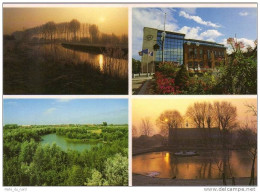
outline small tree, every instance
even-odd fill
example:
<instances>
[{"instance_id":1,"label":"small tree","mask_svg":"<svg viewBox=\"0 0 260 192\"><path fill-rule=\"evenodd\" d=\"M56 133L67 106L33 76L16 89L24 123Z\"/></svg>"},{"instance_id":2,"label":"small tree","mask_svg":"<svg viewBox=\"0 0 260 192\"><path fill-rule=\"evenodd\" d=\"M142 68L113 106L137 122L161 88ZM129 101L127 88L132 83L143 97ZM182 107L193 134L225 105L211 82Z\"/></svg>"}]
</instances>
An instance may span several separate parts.
<instances>
[{"instance_id":1,"label":"small tree","mask_svg":"<svg viewBox=\"0 0 260 192\"><path fill-rule=\"evenodd\" d=\"M185 90L186 89L187 83L189 80L189 74L185 66L183 65L182 65L180 70L178 72L176 76L176 85L180 87L179 88L182 90Z\"/></svg>"},{"instance_id":2,"label":"small tree","mask_svg":"<svg viewBox=\"0 0 260 192\"><path fill-rule=\"evenodd\" d=\"M141 124L141 131L142 135L149 136L152 134L152 125L150 120L147 116L146 118L143 118Z\"/></svg>"},{"instance_id":3,"label":"small tree","mask_svg":"<svg viewBox=\"0 0 260 192\"><path fill-rule=\"evenodd\" d=\"M136 59L132 58L132 73L135 74L142 72L141 71L141 62L138 60L134 60Z\"/></svg>"},{"instance_id":4,"label":"small tree","mask_svg":"<svg viewBox=\"0 0 260 192\"><path fill-rule=\"evenodd\" d=\"M103 126L107 126L107 122L103 122Z\"/></svg>"}]
</instances>

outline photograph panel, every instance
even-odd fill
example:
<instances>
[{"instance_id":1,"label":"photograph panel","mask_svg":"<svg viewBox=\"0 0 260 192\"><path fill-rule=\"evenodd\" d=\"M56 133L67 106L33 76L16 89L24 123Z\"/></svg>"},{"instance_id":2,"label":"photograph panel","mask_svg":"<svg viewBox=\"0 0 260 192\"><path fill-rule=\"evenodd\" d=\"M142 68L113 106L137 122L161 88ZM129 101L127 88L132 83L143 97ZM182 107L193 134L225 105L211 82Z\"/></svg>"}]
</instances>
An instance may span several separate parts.
<instances>
[{"instance_id":1,"label":"photograph panel","mask_svg":"<svg viewBox=\"0 0 260 192\"><path fill-rule=\"evenodd\" d=\"M67 94L80 95L99 95L101 94L118 95L128 94L128 7L102 7L100 4L95 7L43 7L39 6L31 7L9 7L6 4L3 9L3 81L3 93L6 95L43 95L47 94L56 95L63 95Z\"/></svg>"},{"instance_id":2,"label":"photograph panel","mask_svg":"<svg viewBox=\"0 0 260 192\"><path fill-rule=\"evenodd\" d=\"M3 186L128 186L128 99L4 99L3 104Z\"/></svg>"},{"instance_id":3,"label":"photograph panel","mask_svg":"<svg viewBox=\"0 0 260 192\"><path fill-rule=\"evenodd\" d=\"M252 3L250 8L245 5L240 7L226 7L222 4L217 5L217 7L202 7L191 4L184 7L178 7L178 5L170 7L145 7L132 9L132 72L132 93L138 95L159 95L172 94L195 95L207 95L214 94L219 95L232 94L236 94L240 95L257 93L257 5Z\"/></svg>"},{"instance_id":4,"label":"photograph panel","mask_svg":"<svg viewBox=\"0 0 260 192\"><path fill-rule=\"evenodd\" d=\"M214 98L159 98L133 99L132 104L132 179L133 186L216 186L235 185L240 186L257 185L257 97L243 98L232 98L228 97Z\"/></svg>"}]
</instances>

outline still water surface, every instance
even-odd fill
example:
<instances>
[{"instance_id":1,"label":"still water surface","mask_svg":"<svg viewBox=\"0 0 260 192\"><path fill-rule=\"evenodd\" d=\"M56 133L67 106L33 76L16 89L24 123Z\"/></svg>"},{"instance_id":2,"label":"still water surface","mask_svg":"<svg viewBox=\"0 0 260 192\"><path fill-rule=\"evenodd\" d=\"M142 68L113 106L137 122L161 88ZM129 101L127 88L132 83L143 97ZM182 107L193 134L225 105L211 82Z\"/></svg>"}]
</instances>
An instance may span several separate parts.
<instances>
[{"instance_id":1,"label":"still water surface","mask_svg":"<svg viewBox=\"0 0 260 192\"><path fill-rule=\"evenodd\" d=\"M133 173L145 175L155 175L160 178L171 178L175 177L179 179L208 179L221 178L220 170L218 166L221 166L220 161L224 158L222 151L210 152L200 152L200 156L186 157L177 157L173 155L173 153L164 151L166 152L155 152L134 156L133 155L132 162ZM230 151L230 170L227 166L226 172L229 178L231 171L234 177L250 177L250 173L252 164L252 161L249 156L247 151ZM213 153L216 156L212 156Z\"/></svg>"},{"instance_id":2,"label":"still water surface","mask_svg":"<svg viewBox=\"0 0 260 192\"><path fill-rule=\"evenodd\" d=\"M89 149L90 151L91 147L101 145L99 144L81 143L76 143L67 141L65 138L65 137L54 134L50 134L42 136L42 139L41 144L50 144L56 143L62 150L67 151L68 149L75 150L81 152L87 149L88 151Z\"/></svg>"},{"instance_id":3,"label":"still water surface","mask_svg":"<svg viewBox=\"0 0 260 192\"><path fill-rule=\"evenodd\" d=\"M41 54L45 56L46 57L55 57L58 61L63 60L69 62L76 63L74 64L81 63L85 63L91 65L95 67L100 70L103 74L107 74L113 76L117 76L123 78L127 78L128 76L128 61L125 59L116 58L110 57L105 54L96 54L65 48L60 44L40 44L38 45L34 45L33 48L36 54Z\"/></svg>"}]
</instances>

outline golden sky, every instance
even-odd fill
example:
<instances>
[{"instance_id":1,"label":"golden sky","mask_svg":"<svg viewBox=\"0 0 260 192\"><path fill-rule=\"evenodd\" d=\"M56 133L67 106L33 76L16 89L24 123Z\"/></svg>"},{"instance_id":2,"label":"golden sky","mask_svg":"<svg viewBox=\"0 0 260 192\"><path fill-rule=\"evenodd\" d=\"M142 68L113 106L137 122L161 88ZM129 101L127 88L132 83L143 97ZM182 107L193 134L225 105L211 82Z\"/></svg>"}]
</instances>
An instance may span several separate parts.
<instances>
[{"instance_id":1,"label":"golden sky","mask_svg":"<svg viewBox=\"0 0 260 192\"><path fill-rule=\"evenodd\" d=\"M246 113L247 109L243 104L252 104L257 106L257 97L241 98L216 98L218 97L212 98L158 98L154 99L148 98L138 98L132 99L132 124L138 129L140 128L141 120L147 117L153 122L153 127L157 134L159 130L156 126L156 120L163 111L168 110L178 110L183 116L186 112L186 109L195 102L205 102L224 101L230 102L237 107L237 119L242 122L246 120L246 119L251 120L256 119L251 117L252 114Z\"/></svg>"},{"instance_id":2,"label":"golden sky","mask_svg":"<svg viewBox=\"0 0 260 192\"><path fill-rule=\"evenodd\" d=\"M128 8L103 7L99 8L93 7L85 8L87 7L73 8L65 8L67 7L60 8L54 7L56 8L3 8L3 26L4 34L10 34L15 31L33 27L44 24L49 21L53 21L57 23L64 22L68 22L73 19L77 19L81 22L92 24L97 24L101 32L108 33L113 33L117 35L128 34Z\"/></svg>"}]
</instances>

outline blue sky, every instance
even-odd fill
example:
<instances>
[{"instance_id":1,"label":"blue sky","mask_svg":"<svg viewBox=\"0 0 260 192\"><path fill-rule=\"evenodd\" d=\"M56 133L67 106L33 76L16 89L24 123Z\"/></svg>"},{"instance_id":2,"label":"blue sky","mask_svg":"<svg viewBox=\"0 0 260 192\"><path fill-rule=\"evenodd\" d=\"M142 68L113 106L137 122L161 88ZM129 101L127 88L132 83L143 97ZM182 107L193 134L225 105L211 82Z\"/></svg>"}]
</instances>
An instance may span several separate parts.
<instances>
[{"instance_id":1,"label":"blue sky","mask_svg":"<svg viewBox=\"0 0 260 192\"><path fill-rule=\"evenodd\" d=\"M257 38L257 8L133 8L132 14L133 16L132 20L133 58L140 59L138 52L142 49L143 31L143 27L149 27L163 29L164 13L166 12L167 15L166 20L166 31L173 31L186 34L186 38L198 39L212 41L223 44L227 47L226 40L230 37L235 37L236 33L237 40L243 42L246 46L249 45L254 48L254 42Z\"/></svg>"},{"instance_id":2,"label":"blue sky","mask_svg":"<svg viewBox=\"0 0 260 192\"><path fill-rule=\"evenodd\" d=\"M3 104L3 120L4 124L34 125L35 124L98 124L103 122L107 122L109 124L128 124L128 99L4 99Z\"/></svg>"}]
</instances>

